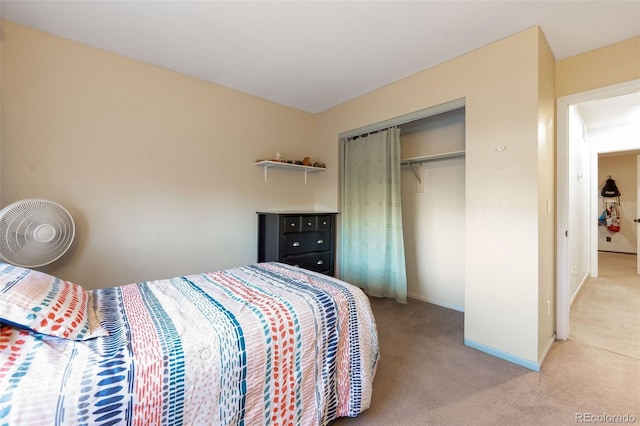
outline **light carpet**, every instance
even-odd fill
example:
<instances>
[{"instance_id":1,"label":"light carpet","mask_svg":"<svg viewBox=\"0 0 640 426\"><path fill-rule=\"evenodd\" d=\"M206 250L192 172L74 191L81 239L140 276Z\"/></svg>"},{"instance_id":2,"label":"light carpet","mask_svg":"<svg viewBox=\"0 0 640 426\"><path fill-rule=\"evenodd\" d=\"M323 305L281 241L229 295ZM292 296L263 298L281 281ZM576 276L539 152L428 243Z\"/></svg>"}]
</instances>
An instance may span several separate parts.
<instances>
[{"instance_id":1,"label":"light carpet","mask_svg":"<svg viewBox=\"0 0 640 426\"><path fill-rule=\"evenodd\" d=\"M406 306L384 298L371 300L378 327L381 356L375 381L372 406L356 418L337 419L331 426L380 425L568 425L587 423L623 423L624 419L640 424L640 278L636 273L636 255L600 253L600 277L586 280L571 309L570 340L555 342L538 373L465 346L463 342L463 313L411 299Z\"/></svg>"}]
</instances>

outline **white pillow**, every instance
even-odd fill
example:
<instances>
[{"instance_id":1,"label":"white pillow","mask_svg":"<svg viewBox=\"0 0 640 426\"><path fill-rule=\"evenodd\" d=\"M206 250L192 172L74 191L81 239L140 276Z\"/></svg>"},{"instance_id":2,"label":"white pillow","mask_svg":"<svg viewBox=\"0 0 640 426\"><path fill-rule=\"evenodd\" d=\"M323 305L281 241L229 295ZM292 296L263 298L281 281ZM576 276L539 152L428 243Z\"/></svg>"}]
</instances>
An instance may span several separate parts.
<instances>
[{"instance_id":1,"label":"white pillow","mask_svg":"<svg viewBox=\"0 0 640 426\"><path fill-rule=\"evenodd\" d=\"M26 328L39 333L72 340L84 340L109 334L100 325L91 306L91 296L82 286L44 273L0 262L0 321L18 328Z\"/></svg>"}]
</instances>

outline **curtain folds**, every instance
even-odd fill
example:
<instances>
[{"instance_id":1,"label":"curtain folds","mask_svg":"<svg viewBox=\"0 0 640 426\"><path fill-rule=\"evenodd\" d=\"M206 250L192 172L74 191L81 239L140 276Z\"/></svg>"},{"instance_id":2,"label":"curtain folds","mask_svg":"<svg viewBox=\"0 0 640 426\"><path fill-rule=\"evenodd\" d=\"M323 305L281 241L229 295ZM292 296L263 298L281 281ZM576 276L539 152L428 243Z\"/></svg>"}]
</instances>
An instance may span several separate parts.
<instances>
[{"instance_id":1,"label":"curtain folds","mask_svg":"<svg viewBox=\"0 0 640 426\"><path fill-rule=\"evenodd\" d=\"M342 208L341 215L340 262L341 278L360 287L370 296L394 298L398 303L406 303L407 295L407 287L402 220L401 193L400 129L392 128L344 142L344 163L342 189Z\"/></svg>"}]
</instances>

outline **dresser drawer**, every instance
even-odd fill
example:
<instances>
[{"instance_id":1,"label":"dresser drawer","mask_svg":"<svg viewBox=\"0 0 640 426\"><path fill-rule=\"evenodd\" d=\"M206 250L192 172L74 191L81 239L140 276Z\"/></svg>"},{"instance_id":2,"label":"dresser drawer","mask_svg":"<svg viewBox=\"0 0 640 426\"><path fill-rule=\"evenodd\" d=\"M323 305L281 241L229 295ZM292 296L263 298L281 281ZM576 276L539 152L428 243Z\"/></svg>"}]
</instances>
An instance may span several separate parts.
<instances>
[{"instance_id":1,"label":"dresser drawer","mask_svg":"<svg viewBox=\"0 0 640 426\"><path fill-rule=\"evenodd\" d=\"M318 231L330 231L331 229L331 216L327 215L320 215L322 216L317 216L317 220L316 229Z\"/></svg>"},{"instance_id":2,"label":"dresser drawer","mask_svg":"<svg viewBox=\"0 0 640 426\"><path fill-rule=\"evenodd\" d=\"M312 231L316 231L317 229L317 217L315 216L302 216L301 219L301 228L303 232Z\"/></svg>"},{"instance_id":3,"label":"dresser drawer","mask_svg":"<svg viewBox=\"0 0 640 426\"><path fill-rule=\"evenodd\" d=\"M284 234L284 241L283 254L284 256L309 252L325 251L331 249L331 236L330 232L303 232L305 233L289 234Z\"/></svg>"},{"instance_id":4,"label":"dresser drawer","mask_svg":"<svg viewBox=\"0 0 640 426\"><path fill-rule=\"evenodd\" d=\"M331 231L331 217L327 215L316 216L314 215L306 215L304 216L285 216L282 218L283 222L283 233L318 231Z\"/></svg>"},{"instance_id":5,"label":"dresser drawer","mask_svg":"<svg viewBox=\"0 0 640 426\"><path fill-rule=\"evenodd\" d=\"M283 233L300 232L301 230L301 216L282 216L283 229Z\"/></svg>"},{"instance_id":6,"label":"dresser drawer","mask_svg":"<svg viewBox=\"0 0 640 426\"><path fill-rule=\"evenodd\" d=\"M330 270L331 266L331 260L332 252L322 252L320 253L314 253L284 257L284 263L296 266L302 268L318 272L326 272Z\"/></svg>"}]
</instances>

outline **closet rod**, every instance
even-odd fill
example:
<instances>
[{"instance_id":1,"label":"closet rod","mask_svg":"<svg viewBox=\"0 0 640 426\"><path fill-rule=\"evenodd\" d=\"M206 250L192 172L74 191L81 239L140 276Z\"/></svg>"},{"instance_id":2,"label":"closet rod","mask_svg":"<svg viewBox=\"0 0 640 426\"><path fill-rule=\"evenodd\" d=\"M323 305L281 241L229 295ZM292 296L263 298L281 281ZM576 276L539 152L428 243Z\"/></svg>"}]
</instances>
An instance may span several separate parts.
<instances>
[{"instance_id":1,"label":"closet rod","mask_svg":"<svg viewBox=\"0 0 640 426\"><path fill-rule=\"evenodd\" d=\"M409 165L416 178L420 184L422 183L421 179L416 171L413 166L414 163L420 163L454 158L465 157L465 149L460 151L454 151L446 153L430 155L405 159L401 159L400 165Z\"/></svg>"},{"instance_id":2,"label":"closet rod","mask_svg":"<svg viewBox=\"0 0 640 426\"><path fill-rule=\"evenodd\" d=\"M432 161L442 160L452 158L465 157L465 150L461 150L459 151L454 151L440 154L436 154L409 158L405 159L401 159L401 165L416 163L422 163Z\"/></svg>"}]
</instances>

